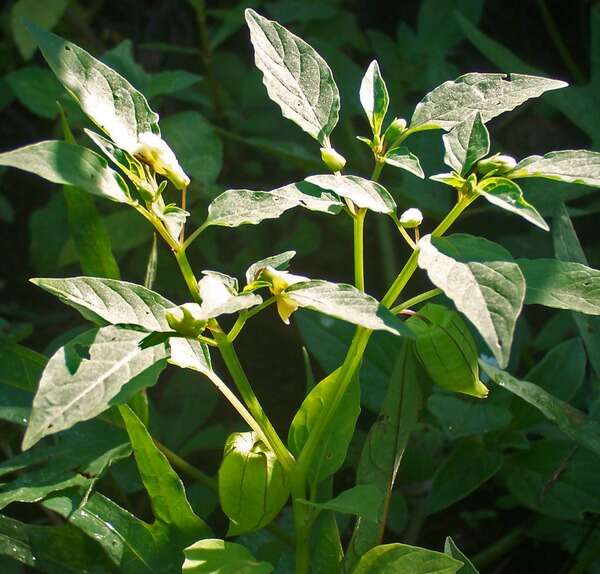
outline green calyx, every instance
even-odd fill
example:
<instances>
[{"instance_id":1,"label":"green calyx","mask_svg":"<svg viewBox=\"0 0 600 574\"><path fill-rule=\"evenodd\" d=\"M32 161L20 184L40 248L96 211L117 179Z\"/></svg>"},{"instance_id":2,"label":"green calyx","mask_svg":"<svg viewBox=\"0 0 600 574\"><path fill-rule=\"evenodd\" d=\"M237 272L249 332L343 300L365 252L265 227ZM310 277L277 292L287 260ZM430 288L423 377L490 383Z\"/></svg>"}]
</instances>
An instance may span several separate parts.
<instances>
[{"instance_id":1,"label":"green calyx","mask_svg":"<svg viewBox=\"0 0 600 574\"><path fill-rule=\"evenodd\" d=\"M183 336L190 338L197 338L203 332L207 325L207 319L200 318L202 315L201 307L196 303L187 303L176 307L166 310L165 314L167 322L172 329Z\"/></svg>"}]
</instances>

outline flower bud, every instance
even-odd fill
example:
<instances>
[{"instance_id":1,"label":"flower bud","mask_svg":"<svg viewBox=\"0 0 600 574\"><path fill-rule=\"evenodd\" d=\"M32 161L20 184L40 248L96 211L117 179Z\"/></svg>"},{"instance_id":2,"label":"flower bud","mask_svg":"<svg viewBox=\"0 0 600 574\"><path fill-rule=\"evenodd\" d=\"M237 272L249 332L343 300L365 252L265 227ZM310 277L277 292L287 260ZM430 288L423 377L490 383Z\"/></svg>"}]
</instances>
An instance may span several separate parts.
<instances>
[{"instance_id":1,"label":"flower bud","mask_svg":"<svg viewBox=\"0 0 600 574\"><path fill-rule=\"evenodd\" d=\"M165 314L167 322L172 329L185 337L194 338L198 337L206 327L207 321L203 316L201 308L197 303L188 303L172 308L166 310Z\"/></svg>"},{"instance_id":2,"label":"flower bud","mask_svg":"<svg viewBox=\"0 0 600 574\"><path fill-rule=\"evenodd\" d=\"M190 180L179 164L175 155L171 149L167 144L160 136L150 132L146 132L138 135L138 144L131 152L134 156L151 167L156 173L166 176L173 184L178 189L184 189L189 185Z\"/></svg>"},{"instance_id":3,"label":"flower bud","mask_svg":"<svg viewBox=\"0 0 600 574\"><path fill-rule=\"evenodd\" d=\"M434 382L445 389L485 399L488 393L488 389L479 379L478 354L476 344L469 329L460 315L455 311L438 304L428 304L419 311L418 315L409 319L406 324L415 332L415 346L417 354L425 369Z\"/></svg>"},{"instance_id":4,"label":"flower bud","mask_svg":"<svg viewBox=\"0 0 600 574\"><path fill-rule=\"evenodd\" d=\"M326 166L334 172L341 171L345 167L346 163L346 159L334 149L330 147L320 147L321 157Z\"/></svg>"},{"instance_id":5,"label":"flower bud","mask_svg":"<svg viewBox=\"0 0 600 574\"><path fill-rule=\"evenodd\" d=\"M423 216L420 210L416 208L410 208L402 213L399 219L400 224L405 228L412 229L418 227L422 222Z\"/></svg>"},{"instance_id":6,"label":"flower bud","mask_svg":"<svg viewBox=\"0 0 600 574\"><path fill-rule=\"evenodd\" d=\"M405 130L407 123L405 119L399 118L395 118L385 131L384 136L384 145L388 150L391 146Z\"/></svg>"},{"instance_id":7,"label":"flower bud","mask_svg":"<svg viewBox=\"0 0 600 574\"><path fill-rule=\"evenodd\" d=\"M505 173L513 169L517 163L513 156L497 154L489 158L481 160L477 163L477 169L482 174L486 174L492 171L496 171L499 175Z\"/></svg>"},{"instance_id":8,"label":"flower bud","mask_svg":"<svg viewBox=\"0 0 600 574\"><path fill-rule=\"evenodd\" d=\"M230 520L228 536L236 535L257 530L265 526L275 518L287 501L290 489L287 474L275 455L258 437L254 432L230 434L225 444L223 459L218 474L218 488L221 507Z\"/></svg>"}]
</instances>

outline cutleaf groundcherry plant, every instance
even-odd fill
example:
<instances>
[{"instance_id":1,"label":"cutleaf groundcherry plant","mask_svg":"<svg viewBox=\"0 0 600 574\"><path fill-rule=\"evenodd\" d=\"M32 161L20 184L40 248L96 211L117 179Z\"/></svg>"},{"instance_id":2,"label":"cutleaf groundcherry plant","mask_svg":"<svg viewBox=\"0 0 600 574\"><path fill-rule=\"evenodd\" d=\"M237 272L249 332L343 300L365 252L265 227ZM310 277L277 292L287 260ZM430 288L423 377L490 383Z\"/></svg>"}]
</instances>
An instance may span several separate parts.
<instances>
[{"instance_id":1,"label":"cutleaf groundcherry plant","mask_svg":"<svg viewBox=\"0 0 600 574\"><path fill-rule=\"evenodd\" d=\"M283 115L316 140L314 153L323 160L321 172L271 190L229 189L212 201L201 225L187 231L186 189L191 181L160 131L159 118L139 91L116 72L74 44L31 24L30 31L51 69L95 127L86 131L86 144L76 143L65 122L65 139L40 142L0 154L0 164L31 172L49 181L78 188L138 212L153 228L173 255L189 292L189 300L176 303L141 285L101 277L34 278L33 283L78 311L95 326L57 350L43 370L23 441L25 452L44 438L91 419L110 422L128 433L128 444L104 452L91 476L98 477L112 461L134 454L156 521L148 526L94 490L94 479L69 482L72 492L42 502L77 528L89 514L97 517L99 531L83 530L100 543L113 570L123 572L272 572L275 566L267 559L257 559L238 537L266 527L291 545L296 573L464 572L465 557L450 540L444 553L399 543L382 544L392 487L409 437L433 384L484 402L489 391L482 378L524 395L506 372L516 323L525 303L599 314L597 272L582 264L549 259L517 260L503 247L483 237L451 232L459 217L475 202L487 202L547 232L550 226L524 196L519 180L533 177L600 187L600 154L584 150L563 150L517 160L501 153L490 155L489 121L546 92L567 86L562 81L520 74L470 73L436 87L417 104L410 119L390 117L388 90L377 61L370 64L357 91L371 131L357 138L372 151L373 174L354 174L352 165L334 145L341 101L331 68L311 46L279 24L248 8L246 18L255 59L267 93ZM183 485L172 468L186 464L151 438L140 392L153 383L166 364L194 371L214 385L237 412L249 430L232 434L226 442L215 488L230 526L221 539L190 508ZM236 352L234 340L258 313L276 313L288 325L301 307L354 324L355 332L342 363L309 391L284 437L270 422ZM261 261L250 262L243 281L215 270L198 272L189 263L187 251L208 227L234 228L276 218L291 209L352 219L353 285L306 277L293 264L294 252L266 253ZM397 338L399 349L382 413L370 432L358 469L356 485L332 498L332 478L344 463L360 410L361 362L373 331L385 331ZM397 206L394 196L379 181L384 170L405 170L409 177L427 177L410 146L411 135L427 130L439 130L448 172L428 176L453 190L455 205L440 222L432 222L412 205ZM411 252L380 302L366 292L363 239L366 218L390 218ZM555 399L549 395L537 401L526 396L570 436L580 436L552 411ZM432 288L408 300L402 295L418 269L426 273ZM334 512L353 515L350 532L341 538ZM598 435L587 434L579 440L599 454ZM211 356L220 356L227 372L213 370ZM480 360L475 331L490 351Z\"/></svg>"}]
</instances>

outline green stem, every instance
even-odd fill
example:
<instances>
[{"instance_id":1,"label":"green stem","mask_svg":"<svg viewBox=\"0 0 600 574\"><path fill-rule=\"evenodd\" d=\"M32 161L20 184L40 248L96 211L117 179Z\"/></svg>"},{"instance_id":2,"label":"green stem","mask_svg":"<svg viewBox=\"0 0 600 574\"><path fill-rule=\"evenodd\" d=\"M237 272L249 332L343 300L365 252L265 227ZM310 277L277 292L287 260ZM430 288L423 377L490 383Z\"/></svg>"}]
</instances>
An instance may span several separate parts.
<instances>
[{"instance_id":1,"label":"green stem","mask_svg":"<svg viewBox=\"0 0 600 574\"><path fill-rule=\"evenodd\" d=\"M251 415L261 429L261 434L265 436L265 441L271 448L286 471L291 473L294 468L294 460L291 454L287 449L268 418L254 392L232 344L226 335L215 322L215 326L211 329L224 362L228 369Z\"/></svg>"},{"instance_id":2,"label":"green stem","mask_svg":"<svg viewBox=\"0 0 600 574\"><path fill-rule=\"evenodd\" d=\"M179 249L175 251L175 257L187 286L193 298L196 303L201 303L202 301L199 290L198 282L192 269L184 249Z\"/></svg>"},{"instance_id":3,"label":"green stem","mask_svg":"<svg viewBox=\"0 0 600 574\"><path fill-rule=\"evenodd\" d=\"M403 302L390 310L394 314L398 314L402 311L422 302L434 297L444 292L439 288L435 288L422 293Z\"/></svg>"},{"instance_id":4,"label":"green stem","mask_svg":"<svg viewBox=\"0 0 600 574\"><path fill-rule=\"evenodd\" d=\"M463 195L451 210L434 230L431 235L434 237L441 237L451 226L467 207L477 199L478 195L474 193L475 194Z\"/></svg>"},{"instance_id":5,"label":"green stem","mask_svg":"<svg viewBox=\"0 0 600 574\"><path fill-rule=\"evenodd\" d=\"M394 215L392 219L393 219L400 233L407 243L411 249L416 250L416 244L414 240L410 236L407 231L402 225L399 220L397 216Z\"/></svg>"},{"instance_id":6,"label":"green stem","mask_svg":"<svg viewBox=\"0 0 600 574\"><path fill-rule=\"evenodd\" d=\"M530 524L525 524L516 528L473 557L472 562L475 567L479 569L484 569L495 562L504 555L520 544L525 535L526 529Z\"/></svg>"},{"instance_id":7,"label":"green stem","mask_svg":"<svg viewBox=\"0 0 600 574\"><path fill-rule=\"evenodd\" d=\"M237 337L248 320L272 304L275 303L276 299L275 297L271 297L259 305L245 312L241 313L229 332L227 336L230 342L233 342Z\"/></svg>"},{"instance_id":8,"label":"green stem","mask_svg":"<svg viewBox=\"0 0 600 574\"><path fill-rule=\"evenodd\" d=\"M360 207L353 218L354 244L354 267L355 285L357 289L364 292L365 288L364 269L364 222L366 214L366 209Z\"/></svg>"},{"instance_id":9,"label":"green stem","mask_svg":"<svg viewBox=\"0 0 600 574\"><path fill-rule=\"evenodd\" d=\"M207 222L205 222L197 228L183 243L183 249L186 250L193 242L208 226Z\"/></svg>"}]
</instances>

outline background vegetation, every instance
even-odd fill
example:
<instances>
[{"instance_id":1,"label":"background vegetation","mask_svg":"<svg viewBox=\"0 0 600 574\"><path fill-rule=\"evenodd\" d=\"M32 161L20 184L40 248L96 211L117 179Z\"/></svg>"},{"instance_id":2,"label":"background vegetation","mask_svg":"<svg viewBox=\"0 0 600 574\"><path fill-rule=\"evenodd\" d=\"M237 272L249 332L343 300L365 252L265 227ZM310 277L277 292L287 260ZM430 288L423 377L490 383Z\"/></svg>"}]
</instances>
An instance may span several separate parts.
<instances>
[{"instance_id":1,"label":"background vegetation","mask_svg":"<svg viewBox=\"0 0 600 574\"><path fill-rule=\"evenodd\" d=\"M272 189L321 170L321 162L307 136L281 117L278 108L266 97L243 24L243 9L251 6L293 30L313 45L330 64L341 92L343 107L334 145L365 175L370 172L370 150L353 137L368 130L358 98L358 86L368 63L377 57L390 92L394 116L406 117L423 94L444 81L470 71L525 72L563 79L572 85L489 123L499 151L520 157L568 147L600 150L600 7L589 1L532 1L509 7L498 0L433 0L396 2L393 6L364 1L209 2L205 9L201 0L140 2L20 0L6 3L0 17L4 33L0 48L1 150L61 135L57 99L76 128L86 124L35 49L18 18L26 17L49 27L100 57L129 79L161 113L163 133L192 179L188 195L198 219L213 197L228 188ZM593 455L573 444L520 401L494 388L485 404L437 391L430 399L418 432L411 440L396 486L387 537L439 549L448 533L468 555L475 555L483 572L600 572L600 465ZM30 175L0 171L0 337L48 355L86 327L78 315L26 281L33 276L64 276L91 272L93 249L81 250L91 226L107 233L123 279L142 283L152 248L152 230L140 217L102 202L88 207L85 226L67 195ZM316 377L339 364L353 329L302 311L288 328L272 313L261 314L259 335L242 333L238 351L275 426L286 428L305 393L307 364L298 343L305 345ZM292 210L278 221L234 230L209 229L189 252L195 267L242 275L248 262L292 248L298 251L294 270L304 275L351 283L351 223L339 217L327 221ZM600 403L588 400L597 395L600 371L600 323L590 319L582 329L569 312L530 307L519 322L510 370L600 419ZM240 426L235 416L208 385L199 385L194 374L167 372L150 392L152 435L209 475L215 475L225 437ZM586 187L536 181L524 187L529 201L550 218L565 200L591 267L600 268L597 222L600 200ZM481 202L461 220L460 231L489 236L519 257L551 257L554 251L552 234L542 234L521 220ZM364 368L363 410L347 467L335 483L338 490L351 485L365 432L375 419L391 372L387 357L396 343L384 334L373 339ZM368 224L366 239L367 291L380 298L407 252L383 221ZM438 184L387 170L382 180L402 208L420 207L428 229L451 207L452 195ZM97 487L141 517L150 514L132 459L115 464ZM176 301L185 301L185 288L168 253L159 249L155 289ZM440 135L424 133L410 141L427 174L445 171ZM191 502L199 515L227 526L207 481L194 482L188 477ZM4 512L28 523L57 522L57 515L33 506L11 504ZM19 448L22 429L17 420L0 421L0 446L7 459ZM271 553L269 536L260 532L244 541L260 555ZM0 385L14 375L17 367L3 360L0 347ZM1 572L24 572L16 562L0 557ZM0 418L13 399L8 391L0 393Z\"/></svg>"}]
</instances>

